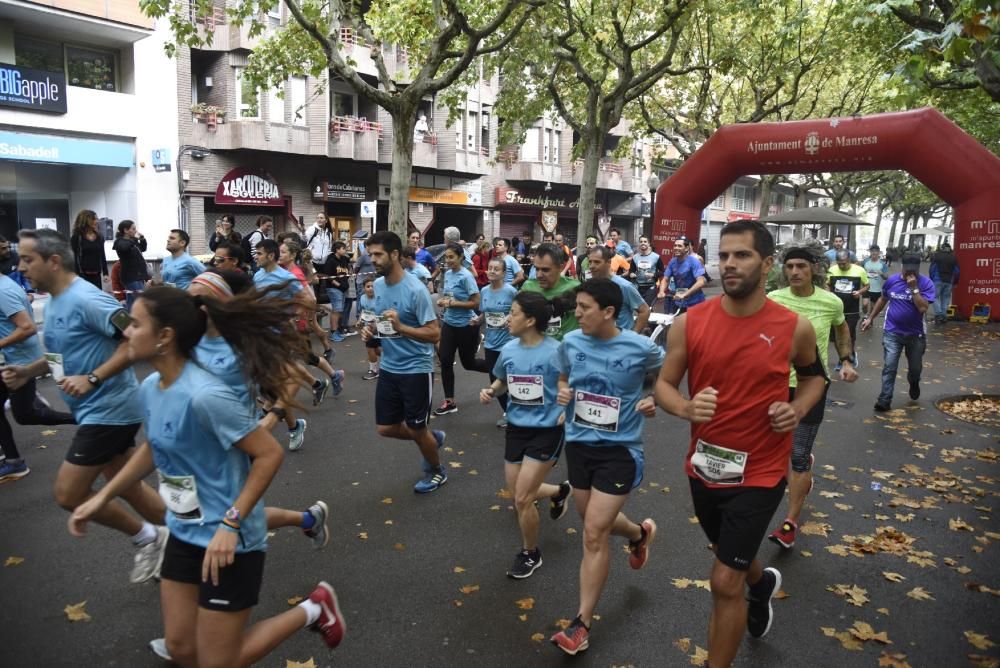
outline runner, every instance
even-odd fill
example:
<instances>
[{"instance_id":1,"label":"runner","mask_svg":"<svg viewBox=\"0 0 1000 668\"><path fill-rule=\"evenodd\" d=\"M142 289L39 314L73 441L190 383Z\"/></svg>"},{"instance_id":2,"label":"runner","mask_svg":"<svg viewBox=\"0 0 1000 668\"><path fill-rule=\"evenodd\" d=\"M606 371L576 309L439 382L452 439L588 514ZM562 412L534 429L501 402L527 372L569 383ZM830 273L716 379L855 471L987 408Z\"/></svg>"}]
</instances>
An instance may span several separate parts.
<instances>
[{"instance_id":1,"label":"runner","mask_svg":"<svg viewBox=\"0 0 1000 668\"><path fill-rule=\"evenodd\" d=\"M663 299L667 296L669 281L673 279L675 290L672 296L674 311L669 310L668 304L664 301L664 312L676 312L683 313L706 300L705 294L702 290L705 283L705 270L703 264L690 254L686 238L682 237L673 242L673 257L668 264L660 284L658 298Z\"/></svg>"},{"instance_id":2,"label":"runner","mask_svg":"<svg viewBox=\"0 0 1000 668\"><path fill-rule=\"evenodd\" d=\"M375 308L374 277L370 276L364 279L362 295L359 299L360 313L357 325L359 331L369 326L374 326L376 322ZM364 342L368 359L369 368L363 377L366 380L372 380L379 377L379 363L381 352L380 338L374 337Z\"/></svg>"},{"instance_id":3,"label":"runner","mask_svg":"<svg viewBox=\"0 0 1000 668\"><path fill-rule=\"evenodd\" d=\"M850 360L850 332L843 314L843 303L826 289L817 265L823 252L817 248L815 253L805 246L791 246L785 250L783 257L783 277L789 286L767 294L770 299L807 318L814 328L818 342L827 342L833 329L841 365L840 380L854 383L858 375ZM812 468L814 461L812 449L824 416L829 382L826 381L822 397L801 420L794 433L792 443L791 466L788 482L790 494L788 514L780 526L768 538L788 550L795 544L799 517L806 496L811 492L813 484ZM797 376L793 368L789 377L790 398L794 398ZM820 354L819 358L824 367L826 377L826 355Z\"/></svg>"},{"instance_id":4,"label":"runner","mask_svg":"<svg viewBox=\"0 0 1000 668\"><path fill-rule=\"evenodd\" d=\"M559 248L552 244L540 244L535 250L534 267L536 271L535 277L527 280L521 287L521 291L541 293L548 301L560 301L559 309L561 314L550 319L546 331L546 335L561 341L567 333L578 328L574 307L575 289L580 285L579 281L563 275L563 269L567 259Z\"/></svg>"},{"instance_id":5,"label":"runner","mask_svg":"<svg viewBox=\"0 0 1000 668\"><path fill-rule=\"evenodd\" d=\"M516 287L520 286L526 279L523 269L516 259L509 254L508 243L506 239L501 237L495 237L493 240L493 246L495 253L495 258L500 259L504 266L504 282L509 285Z\"/></svg>"},{"instance_id":6,"label":"runner","mask_svg":"<svg viewBox=\"0 0 1000 668\"><path fill-rule=\"evenodd\" d=\"M439 416L457 412L458 408L454 399L455 391L454 361L457 349L463 368L470 371L489 372L486 364L475 356L479 342L479 327L470 323L479 307L480 295L474 277L463 265L464 254L460 245L449 242L444 253L445 272L442 292L436 304L443 310L438 353L441 364L441 379L445 398L441 405L434 410L434 415Z\"/></svg>"},{"instance_id":7,"label":"runner","mask_svg":"<svg viewBox=\"0 0 1000 668\"><path fill-rule=\"evenodd\" d=\"M857 327L861 314L861 307L862 297L869 291L869 282L868 275L865 269L853 263L849 252L845 250L838 250L835 254L836 263L830 266L828 273L829 289L843 302L845 318L850 332L851 346L851 364L856 368L858 363L855 346ZM834 370L839 371L842 366L838 363Z\"/></svg>"},{"instance_id":8,"label":"runner","mask_svg":"<svg viewBox=\"0 0 1000 668\"><path fill-rule=\"evenodd\" d=\"M630 277L635 283L646 304L652 307L657 297L657 285L661 279L665 270L660 254L652 250L648 237L642 235L639 239L639 251L633 258L630 268Z\"/></svg>"},{"instance_id":9,"label":"runner","mask_svg":"<svg viewBox=\"0 0 1000 668\"><path fill-rule=\"evenodd\" d=\"M522 547L507 573L508 577L519 579L530 577L543 562L538 545L539 519L536 500L550 499L550 519L557 520L566 514L571 487L568 481L555 485L544 482L546 475L556 464L564 443L563 423L565 410L556 401L559 372L555 364L560 344L544 334L550 315L550 305L540 294L530 292L517 294L509 308L510 335L517 338L510 341L499 351L491 376L493 383L479 393L481 403L486 404L505 394L509 395L509 421L505 438L505 476L507 487L513 493L522 537ZM498 262L490 271L502 279L502 265Z\"/></svg>"},{"instance_id":10,"label":"runner","mask_svg":"<svg viewBox=\"0 0 1000 668\"><path fill-rule=\"evenodd\" d=\"M568 628L552 636L551 641L568 654L574 655L589 646L590 623L609 571L609 535L624 536L629 542L629 563L632 569L641 569L648 560L649 546L656 534L656 523L648 518L636 525L621 512L631 490L641 483L645 464L641 436L645 417L655 417L656 409L652 396L642 396L646 374L659 368L664 358L663 349L645 337L615 326L622 304L621 290L608 279L588 279L576 291L576 315L582 329L566 335L555 362L560 374L557 403L568 407L565 427L567 467L576 505L584 524L578 614Z\"/></svg>"},{"instance_id":11,"label":"runner","mask_svg":"<svg viewBox=\"0 0 1000 668\"><path fill-rule=\"evenodd\" d=\"M612 249L606 246L598 246L590 251L590 268L593 278L609 279L622 291L623 301L616 324L619 329L630 330L640 333L644 330L649 318L650 309L636 287L624 277L611 273L611 260L614 256Z\"/></svg>"},{"instance_id":12,"label":"runner","mask_svg":"<svg viewBox=\"0 0 1000 668\"><path fill-rule=\"evenodd\" d=\"M866 317L870 316L875 303L882 294L882 288L884 280L888 278L889 267L885 260L880 257L880 248L876 245L872 245L869 250L869 256L862 265L867 274L869 282L869 289L864 295L864 311Z\"/></svg>"},{"instance_id":13,"label":"runner","mask_svg":"<svg viewBox=\"0 0 1000 668\"><path fill-rule=\"evenodd\" d=\"M127 463L134 450L134 438L142 423L142 413L134 398L139 389L122 335L130 319L122 306L111 296L76 275L71 247L67 239L53 229L22 230L19 249L22 271L35 288L52 295L45 312L44 338L45 356L26 364L6 366L1 376L8 389L14 391L50 371L79 426L53 485L56 503L71 512L94 494L94 482L102 473L109 480ZM109 504L93 517L96 522L128 535L137 550L130 580L137 584L158 575L168 536L164 523L165 503L153 489L140 480L122 489L120 494L142 519L128 512L121 503Z\"/></svg>"},{"instance_id":14,"label":"runner","mask_svg":"<svg viewBox=\"0 0 1000 668\"><path fill-rule=\"evenodd\" d=\"M291 303L277 300L260 301L251 293L225 302L192 297L176 289L165 287L148 290L135 302L127 335L130 360L148 362L156 369L143 383L138 398L143 408L148 441L103 489L75 510L68 524L72 535L84 536L87 522L105 509L117 496L156 469L159 473L161 494L168 504L167 518L171 531L162 570L161 595L167 652L180 665L248 665L261 659L300 628L309 627L319 632L329 647L336 647L343 637L344 624L333 588L321 581L305 602L277 616L246 628L252 607L257 604L263 573L267 530L262 496L284 458L281 447L255 420L244 397L192 360L195 347L205 334L208 317L242 360L247 376L286 403L293 401L282 381L282 369L292 364L293 349L284 343L291 334Z\"/></svg>"},{"instance_id":15,"label":"runner","mask_svg":"<svg viewBox=\"0 0 1000 668\"><path fill-rule=\"evenodd\" d=\"M499 255L489 261L487 272L490 283L480 291L480 306L485 322L486 329L484 342L485 348L485 364L489 371L491 383L497 380L494 370L502 348L511 340L512 335L509 329L509 317L514 297L518 294L517 290L506 281L505 270L506 260L509 256L503 257ZM507 392L499 392L495 397L501 407L503 414L496 424L500 428L505 428L507 424L506 412L508 397Z\"/></svg>"},{"instance_id":16,"label":"runner","mask_svg":"<svg viewBox=\"0 0 1000 668\"><path fill-rule=\"evenodd\" d=\"M708 633L708 665L719 667L731 665L746 627L752 637L761 637L769 631L772 619L770 600L780 589L781 575L775 568L762 569L755 556L773 515L782 500L792 443L791 435L800 420L823 395L823 367L816 354L816 335L808 320L765 298L764 282L773 262L774 242L766 227L756 221L736 221L723 227L719 248L720 269L725 295L676 318L668 334L668 354L656 384L657 405L692 423L691 441L686 464L696 515L716 554L710 579L713 604ZM790 361L798 374L797 396L789 404L787 387ZM677 389L686 372L693 398L685 399ZM744 586L749 585L749 609L744 597Z\"/></svg>"},{"instance_id":17,"label":"runner","mask_svg":"<svg viewBox=\"0 0 1000 668\"><path fill-rule=\"evenodd\" d=\"M417 279L404 271L399 261L402 243L396 233L381 231L370 236L367 246L379 276L374 285L376 325L362 329L362 337L366 342L377 335L381 340L383 351L375 395L377 432L383 437L414 441L420 450L424 477L415 484L414 491L421 494L435 491L447 482L447 474L439 459L438 451L445 441L446 432L428 429L432 398L434 345L441 338L440 327L430 296Z\"/></svg>"},{"instance_id":18,"label":"runner","mask_svg":"<svg viewBox=\"0 0 1000 668\"><path fill-rule=\"evenodd\" d=\"M190 237L187 232L179 229L172 229L167 239L166 250L171 254L163 258L161 268L162 284L186 290L193 278L205 270L205 266L193 258L188 252Z\"/></svg>"}]
</instances>

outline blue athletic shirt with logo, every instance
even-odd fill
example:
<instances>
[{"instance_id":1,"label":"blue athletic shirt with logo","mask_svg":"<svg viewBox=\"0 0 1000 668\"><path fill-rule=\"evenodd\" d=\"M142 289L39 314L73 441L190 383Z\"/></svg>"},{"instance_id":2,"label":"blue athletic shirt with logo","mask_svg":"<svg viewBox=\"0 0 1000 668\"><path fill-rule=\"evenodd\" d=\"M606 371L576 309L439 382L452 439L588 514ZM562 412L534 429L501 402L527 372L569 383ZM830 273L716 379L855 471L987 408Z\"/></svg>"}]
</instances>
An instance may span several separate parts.
<instances>
[{"instance_id":1,"label":"blue athletic shirt with logo","mask_svg":"<svg viewBox=\"0 0 1000 668\"><path fill-rule=\"evenodd\" d=\"M669 261L664 277L674 277L675 289L688 289L693 286L698 277L706 275L704 268L699 260L689 254L681 262L675 257ZM695 295L681 299L674 299L675 304L685 307L690 307L704 302L706 298L703 290L699 290Z\"/></svg>"},{"instance_id":2,"label":"blue athletic shirt with logo","mask_svg":"<svg viewBox=\"0 0 1000 668\"><path fill-rule=\"evenodd\" d=\"M187 290L192 280L205 271L205 266L189 254L185 252L175 259L172 255L165 256L162 261L161 274L163 282L171 284L180 289Z\"/></svg>"},{"instance_id":3,"label":"blue athletic shirt with logo","mask_svg":"<svg viewBox=\"0 0 1000 668\"><path fill-rule=\"evenodd\" d=\"M471 300L472 296L479 293L479 289L472 274L464 268L458 271L448 270L444 275L443 297L463 302ZM454 327L466 327L476 312L470 308L449 307L444 310L443 319L445 323Z\"/></svg>"},{"instance_id":4,"label":"blue athletic shirt with logo","mask_svg":"<svg viewBox=\"0 0 1000 668\"><path fill-rule=\"evenodd\" d=\"M411 267L404 268L407 272L413 275L425 283L431 279L431 272L423 265L419 263L416 263Z\"/></svg>"},{"instance_id":5,"label":"blue athletic shirt with logo","mask_svg":"<svg viewBox=\"0 0 1000 668\"><path fill-rule=\"evenodd\" d=\"M0 339L8 337L17 329L11 318L22 311L33 321L33 310L24 289L7 276L0 273L0 321ZM15 365L28 365L42 357L42 351L36 333L23 340L7 346L2 349L6 364Z\"/></svg>"},{"instance_id":6,"label":"blue athletic shirt with logo","mask_svg":"<svg viewBox=\"0 0 1000 668\"><path fill-rule=\"evenodd\" d=\"M504 260L505 276L504 280L506 284L511 284L519 273L523 271L519 262L508 254L504 256Z\"/></svg>"},{"instance_id":7,"label":"blue athletic shirt with logo","mask_svg":"<svg viewBox=\"0 0 1000 668\"><path fill-rule=\"evenodd\" d=\"M480 290L480 310L486 323L484 346L490 350L501 350L512 338L508 326L509 316L513 300L517 293L516 287L506 284L496 291L489 284ZM499 314L503 315L503 326L493 326L499 318Z\"/></svg>"},{"instance_id":8,"label":"blue athletic shirt with logo","mask_svg":"<svg viewBox=\"0 0 1000 668\"><path fill-rule=\"evenodd\" d=\"M620 288L623 298L623 303L616 320L616 325L623 330L632 330L635 323L635 313L645 302L638 290L631 282L618 275L613 274L610 279Z\"/></svg>"},{"instance_id":9,"label":"blue athletic shirt with logo","mask_svg":"<svg viewBox=\"0 0 1000 668\"><path fill-rule=\"evenodd\" d=\"M109 359L118 348L120 340L113 338L118 330L111 320L112 316L124 310L119 302L84 279L78 277L58 296L53 295L46 306L43 341L47 352L61 354L65 376L87 375ZM130 368L112 377L105 379L99 387L79 398L74 398L63 392L62 396L79 424L114 425L136 424L142 421L142 413L135 400L138 384L134 371Z\"/></svg>"},{"instance_id":10,"label":"blue athletic shirt with logo","mask_svg":"<svg viewBox=\"0 0 1000 668\"><path fill-rule=\"evenodd\" d=\"M243 398L249 415L255 415L256 400L244 374L241 359L223 336L211 337L204 335L194 349L194 359L198 365L205 369L232 389L239 396Z\"/></svg>"},{"instance_id":11,"label":"blue athletic shirt with logo","mask_svg":"<svg viewBox=\"0 0 1000 668\"><path fill-rule=\"evenodd\" d=\"M144 380L139 391L139 402L143 408L145 432L152 449L154 462L161 476L175 479L193 476L197 494L197 510L190 519L182 519L168 508L167 525L173 537L195 546L206 548L220 525L224 515L242 491L251 466L251 458L233 445L258 428L257 421L242 409L242 398L229 386L190 360L177 379L165 390L159 386L160 374L156 371ZM263 498L241 518L240 540L236 544L236 553L266 550L266 522Z\"/></svg>"},{"instance_id":12,"label":"blue athletic shirt with logo","mask_svg":"<svg viewBox=\"0 0 1000 668\"><path fill-rule=\"evenodd\" d=\"M509 423L517 427L537 428L558 426L560 417L566 409L556 403L560 371L556 363L561 343L550 337L545 337L537 346L526 346L516 337L504 346L492 371L494 376L508 384L507 418Z\"/></svg>"},{"instance_id":13,"label":"blue athletic shirt with logo","mask_svg":"<svg viewBox=\"0 0 1000 668\"><path fill-rule=\"evenodd\" d=\"M403 271L403 279L393 285L388 284L385 277L379 277L374 284L375 293L374 308L376 316L381 316L386 310L395 309L403 326L421 327L437 319L430 295L426 287L415 277ZM392 373L404 374L433 373L434 344L421 342L404 336L392 336L380 335L380 341L383 351L380 363L381 368Z\"/></svg>"},{"instance_id":14,"label":"blue athletic shirt with logo","mask_svg":"<svg viewBox=\"0 0 1000 668\"><path fill-rule=\"evenodd\" d=\"M634 409L643 396L643 383L646 373L658 369L664 360L664 350L649 339L631 331L623 330L619 335L607 340L598 339L584 334L581 330L574 330L564 336L556 364L561 374L567 375L573 398L567 408L565 427L567 441L596 446L603 445L616 445L642 450L641 436L645 417Z\"/></svg>"},{"instance_id":15,"label":"blue athletic shirt with logo","mask_svg":"<svg viewBox=\"0 0 1000 668\"><path fill-rule=\"evenodd\" d=\"M304 289L302 284L293 273L275 264L274 270L268 272L261 268L256 271L253 277L254 285L258 291L262 291L268 287L283 284L290 281L285 289L279 293L282 298L289 299L294 298L297 293Z\"/></svg>"}]
</instances>

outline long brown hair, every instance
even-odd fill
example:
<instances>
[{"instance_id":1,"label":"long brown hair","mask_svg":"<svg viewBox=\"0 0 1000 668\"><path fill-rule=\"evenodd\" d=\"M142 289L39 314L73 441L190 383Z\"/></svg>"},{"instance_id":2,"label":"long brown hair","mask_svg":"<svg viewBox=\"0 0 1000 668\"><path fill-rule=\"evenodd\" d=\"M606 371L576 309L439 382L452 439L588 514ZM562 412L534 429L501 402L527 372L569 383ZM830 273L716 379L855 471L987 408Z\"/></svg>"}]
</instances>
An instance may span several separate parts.
<instances>
[{"instance_id":1,"label":"long brown hair","mask_svg":"<svg viewBox=\"0 0 1000 668\"><path fill-rule=\"evenodd\" d=\"M77 215L74 222L72 234L84 236L89 228L90 223L97 220L97 214L92 210L85 210L80 211Z\"/></svg>"},{"instance_id":2,"label":"long brown hair","mask_svg":"<svg viewBox=\"0 0 1000 668\"><path fill-rule=\"evenodd\" d=\"M241 358L243 371L249 386L259 385L263 393L275 397L286 405L296 405L293 391L287 385L288 369L296 366L306 350L306 340L296 329L291 319L297 317L299 304L279 296L288 285L269 286L265 291L247 290L226 301L191 295L182 290L167 286L151 288L143 292L139 298L160 328L171 327L176 333L178 352L189 360L195 347L204 335L209 316L219 332Z\"/></svg>"}]
</instances>

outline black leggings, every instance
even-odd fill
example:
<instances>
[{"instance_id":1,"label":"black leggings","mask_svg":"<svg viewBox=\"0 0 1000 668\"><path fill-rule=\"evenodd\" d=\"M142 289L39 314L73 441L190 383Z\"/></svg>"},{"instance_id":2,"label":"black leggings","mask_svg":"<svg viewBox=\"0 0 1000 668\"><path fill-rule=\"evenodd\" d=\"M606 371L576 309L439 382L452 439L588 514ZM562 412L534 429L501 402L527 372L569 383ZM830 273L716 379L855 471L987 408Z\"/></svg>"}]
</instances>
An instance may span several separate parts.
<instances>
[{"instance_id":1,"label":"black leggings","mask_svg":"<svg viewBox=\"0 0 1000 668\"><path fill-rule=\"evenodd\" d=\"M52 410L36 399L36 389L35 380L31 379L18 389L11 392L4 383L0 380L0 448L6 458L12 460L20 458L15 442L11 426L8 421L3 406L4 402L9 398L11 402L11 411L14 418L20 425L53 425L76 424L72 414Z\"/></svg>"},{"instance_id":2,"label":"black leggings","mask_svg":"<svg viewBox=\"0 0 1000 668\"><path fill-rule=\"evenodd\" d=\"M455 393L455 378L453 365L455 361L455 354L457 350L463 366L466 370L487 373L489 369L484 361L476 358L476 353L479 342L479 327L470 326L456 327L442 322L438 354L441 364L441 376L445 398L453 398Z\"/></svg>"},{"instance_id":3,"label":"black leggings","mask_svg":"<svg viewBox=\"0 0 1000 668\"><path fill-rule=\"evenodd\" d=\"M491 383L497 379L493 372L496 363L500 356L500 350L493 350L486 348L484 352L485 354L485 362ZM505 391L503 394L496 396L496 399L505 413L507 409L507 394ZM502 379L506 382L506 378Z\"/></svg>"}]
</instances>

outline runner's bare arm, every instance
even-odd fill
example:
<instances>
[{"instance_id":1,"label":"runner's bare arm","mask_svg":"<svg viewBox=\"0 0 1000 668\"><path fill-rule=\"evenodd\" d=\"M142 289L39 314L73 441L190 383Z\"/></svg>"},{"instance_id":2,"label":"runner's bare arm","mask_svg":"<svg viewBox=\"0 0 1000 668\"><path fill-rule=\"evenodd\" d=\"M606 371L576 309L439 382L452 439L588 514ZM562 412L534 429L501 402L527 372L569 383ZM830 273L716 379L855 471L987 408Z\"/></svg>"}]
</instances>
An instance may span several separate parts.
<instances>
[{"instance_id":1,"label":"runner's bare arm","mask_svg":"<svg viewBox=\"0 0 1000 668\"><path fill-rule=\"evenodd\" d=\"M561 374L558 381L557 403L563 406L567 406L572 398L572 388L570 388L568 381L568 375L564 374Z\"/></svg>"},{"instance_id":2,"label":"runner's bare arm","mask_svg":"<svg viewBox=\"0 0 1000 668\"><path fill-rule=\"evenodd\" d=\"M656 382L654 392L657 405L672 414L695 423L707 422L713 417L715 412L717 391L713 388L703 388L689 400L684 398L678 388L687 370L686 337L686 315L682 314L675 319L667 335L667 353Z\"/></svg>"},{"instance_id":3,"label":"runner's bare arm","mask_svg":"<svg viewBox=\"0 0 1000 668\"><path fill-rule=\"evenodd\" d=\"M651 311L648 305L643 301L640 305L637 312L633 332L642 333L648 322Z\"/></svg>"}]
</instances>

